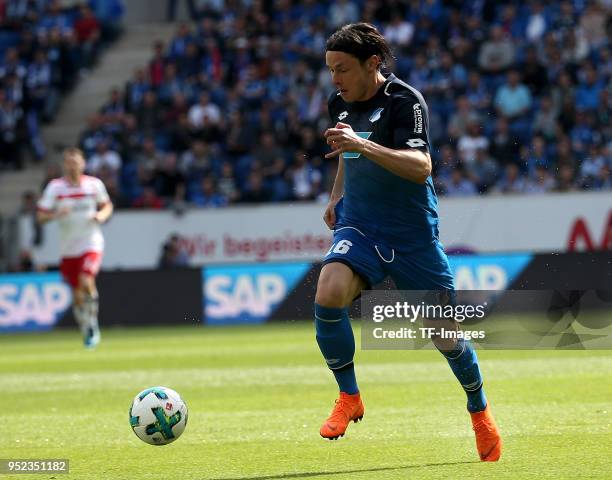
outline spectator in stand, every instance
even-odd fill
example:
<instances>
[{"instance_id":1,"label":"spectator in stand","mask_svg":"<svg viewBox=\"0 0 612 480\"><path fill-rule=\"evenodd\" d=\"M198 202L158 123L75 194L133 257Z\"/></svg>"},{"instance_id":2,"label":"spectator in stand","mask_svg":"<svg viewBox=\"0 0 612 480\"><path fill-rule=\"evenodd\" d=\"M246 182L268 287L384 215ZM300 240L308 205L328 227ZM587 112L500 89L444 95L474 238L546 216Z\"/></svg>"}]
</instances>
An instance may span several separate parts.
<instances>
[{"instance_id":1,"label":"spectator in stand","mask_svg":"<svg viewBox=\"0 0 612 480\"><path fill-rule=\"evenodd\" d=\"M471 196L476 194L477 192L473 182L469 180L466 176L462 167L454 169L450 177L445 184L445 191L447 196Z\"/></svg>"},{"instance_id":2,"label":"spectator in stand","mask_svg":"<svg viewBox=\"0 0 612 480\"><path fill-rule=\"evenodd\" d=\"M140 152L136 153L133 160L139 168L143 168L151 172L159 168L162 163L162 152L157 148L154 137L145 137L143 140Z\"/></svg>"},{"instance_id":3,"label":"spectator in stand","mask_svg":"<svg viewBox=\"0 0 612 480\"><path fill-rule=\"evenodd\" d=\"M314 169L311 164L307 161L305 152L301 150L297 150L294 156L293 164L289 170L288 174L291 180L294 198L298 200L313 200L320 193L317 188L321 183L322 177L321 173L318 169Z\"/></svg>"},{"instance_id":4,"label":"spectator in stand","mask_svg":"<svg viewBox=\"0 0 612 480\"><path fill-rule=\"evenodd\" d=\"M158 103L156 94L152 91L147 91L144 95L142 103L136 112L137 122L144 134L152 136L157 132L159 128L163 123L163 114L161 106Z\"/></svg>"},{"instance_id":5,"label":"spectator in stand","mask_svg":"<svg viewBox=\"0 0 612 480\"><path fill-rule=\"evenodd\" d=\"M87 172L98 177L103 168L107 168L117 177L122 165L122 159L116 151L109 149L109 143L107 139L102 139L97 142L95 153L87 160Z\"/></svg>"},{"instance_id":6,"label":"spectator in stand","mask_svg":"<svg viewBox=\"0 0 612 480\"><path fill-rule=\"evenodd\" d=\"M262 203L270 201L271 197L270 192L265 187L263 183L263 179L261 174L255 171L250 173L246 187L243 194L240 199L240 203Z\"/></svg>"},{"instance_id":7,"label":"spectator in stand","mask_svg":"<svg viewBox=\"0 0 612 480\"><path fill-rule=\"evenodd\" d=\"M580 165L579 179L578 182L583 189L596 188L600 188L600 175L602 171L606 166L607 162L601 148L597 145L593 143L590 147L588 156L584 159Z\"/></svg>"},{"instance_id":8,"label":"spectator in stand","mask_svg":"<svg viewBox=\"0 0 612 480\"><path fill-rule=\"evenodd\" d=\"M108 43L116 40L121 33L122 28L121 21L124 11L124 7L123 0L89 0L89 4L94 12L96 18L100 21L102 28L102 40Z\"/></svg>"},{"instance_id":9,"label":"spectator in stand","mask_svg":"<svg viewBox=\"0 0 612 480\"><path fill-rule=\"evenodd\" d=\"M218 182L218 190L220 194L228 200L228 203L234 203L240 199L240 193L234 174L232 164L227 161L223 163L221 170L221 175Z\"/></svg>"},{"instance_id":10,"label":"spectator in stand","mask_svg":"<svg viewBox=\"0 0 612 480\"><path fill-rule=\"evenodd\" d=\"M405 18L400 10L394 10L391 16L390 22L384 30L384 37L390 45L402 48L407 46L411 43L414 32L414 25Z\"/></svg>"},{"instance_id":11,"label":"spectator in stand","mask_svg":"<svg viewBox=\"0 0 612 480\"><path fill-rule=\"evenodd\" d=\"M539 108L535 115L533 123L533 133L541 135L547 140L550 141L555 139L557 135L559 127L557 119L558 117L558 112L554 110L554 105L551 97L547 96L541 97Z\"/></svg>"},{"instance_id":12,"label":"spectator in stand","mask_svg":"<svg viewBox=\"0 0 612 480\"><path fill-rule=\"evenodd\" d=\"M23 168L22 155L19 141L20 139L20 130L23 117L22 111L13 102L6 98L5 92L0 89L0 170L9 167L19 169Z\"/></svg>"},{"instance_id":13,"label":"spectator in stand","mask_svg":"<svg viewBox=\"0 0 612 480\"><path fill-rule=\"evenodd\" d=\"M547 170L551 167L551 161L544 138L540 136L535 136L532 141L529 151L527 155L526 162L524 170L530 178L534 178L538 167L542 167Z\"/></svg>"},{"instance_id":14,"label":"spectator in stand","mask_svg":"<svg viewBox=\"0 0 612 480\"><path fill-rule=\"evenodd\" d=\"M489 147L489 142L488 137L484 136L478 123L472 122L467 125L467 132L459 139L457 148L460 158L464 165L469 165L475 162L476 152L478 149L487 150Z\"/></svg>"},{"instance_id":15,"label":"spectator in stand","mask_svg":"<svg viewBox=\"0 0 612 480\"><path fill-rule=\"evenodd\" d=\"M193 194L190 201L197 207L212 208L225 207L228 203L227 198L220 194L215 181L212 177L208 176L203 179L201 185L201 189Z\"/></svg>"},{"instance_id":16,"label":"spectator in stand","mask_svg":"<svg viewBox=\"0 0 612 480\"><path fill-rule=\"evenodd\" d=\"M166 269L187 267L189 264L189 256L181 245L182 241L181 237L177 234L172 234L162 247L162 251L158 263L158 268L162 269Z\"/></svg>"},{"instance_id":17,"label":"spectator in stand","mask_svg":"<svg viewBox=\"0 0 612 480\"><path fill-rule=\"evenodd\" d=\"M567 164L561 164L558 170L555 187L554 190L558 192L563 192L574 191L578 189L576 183L575 174L575 170L573 165Z\"/></svg>"},{"instance_id":18,"label":"spectator in stand","mask_svg":"<svg viewBox=\"0 0 612 480\"><path fill-rule=\"evenodd\" d=\"M468 73L468 84L466 90L466 94L470 107L477 112L487 112L491 102L491 96L483 82L480 74L475 69Z\"/></svg>"},{"instance_id":19,"label":"spectator in stand","mask_svg":"<svg viewBox=\"0 0 612 480\"><path fill-rule=\"evenodd\" d=\"M164 43L161 41L156 41L153 46L154 55L152 59L149 63L149 72L150 82L153 88L159 88L164 81L164 76L167 60L164 51Z\"/></svg>"},{"instance_id":20,"label":"spectator in stand","mask_svg":"<svg viewBox=\"0 0 612 480\"><path fill-rule=\"evenodd\" d=\"M504 174L496 186L494 190L499 193L523 193L526 189L526 182L524 176L520 172L518 165L515 163L508 163L505 168Z\"/></svg>"},{"instance_id":21,"label":"spectator in stand","mask_svg":"<svg viewBox=\"0 0 612 480\"><path fill-rule=\"evenodd\" d=\"M194 183L200 183L203 178L212 174L213 166L213 162L210 145L200 140L196 140L192 142L190 149L183 154L180 160L179 169L188 179Z\"/></svg>"},{"instance_id":22,"label":"spectator in stand","mask_svg":"<svg viewBox=\"0 0 612 480\"><path fill-rule=\"evenodd\" d=\"M499 87L495 96L495 105L498 115L502 116L511 121L516 120L526 115L531 107L532 103L532 98L529 90L520 80L520 76L519 72L515 70L511 70L508 74L506 83Z\"/></svg>"},{"instance_id":23,"label":"spectator in stand","mask_svg":"<svg viewBox=\"0 0 612 480\"><path fill-rule=\"evenodd\" d=\"M542 95L548 88L550 84L547 70L538 59L537 50L533 47L529 47L526 52L524 60L521 64L520 71L523 77L523 82L534 95Z\"/></svg>"},{"instance_id":24,"label":"spectator in stand","mask_svg":"<svg viewBox=\"0 0 612 480\"><path fill-rule=\"evenodd\" d=\"M525 187L525 193L545 193L553 190L555 186L555 181L547 168L542 165L537 165L534 172L527 181Z\"/></svg>"},{"instance_id":25,"label":"spectator in stand","mask_svg":"<svg viewBox=\"0 0 612 480\"><path fill-rule=\"evenodd\" d=\"M184 189L185 183L185 177L178 169L178 161L176 153L173 152L165 154L163 158L158 162L155 168L153 181L156 190L165 202L170 202L178 197L181 189Z\"/></svg>"},{"instance_id":26,"label":"spectator in stand","mask_svg":"<svg viewBox=\"0 0 612 480\"><path fill-rule=\"evenodd\" d=\"M475 154L474 162L467 164L465 168L467 177L474 185L478 193L486 193L494 186L499 174L499 169L496 163L488 154L487 149L483 148L477 148Z\"/></svg>"},{"instance_id":27,"label":"spectator in stand","mask_svg":"<svg viewBox=\"0 0 612 480\"><path fill-rule=\"evenodd\" d=\"M101 27L100 23L89 6L83 3L80 8L80 17L75 21L74 28L77 39L83 50L83 66L90 69L97 55L97 51L101 37Z\"/></svg>"},{"instance_id":28,"label":"spectator in stand","mask_svg":"<svg viewBox=\"0 0 612 480\"><path fill-rule=\"evenodd\" d=\"M132 206L133 208L142 209L146 209L159 210L163 208L163 203L161 198L156 194L155 189L151 186L145 186L142 190L142 194L133 201Z\"/></svg>"},{"instance_id":29,"label":"spectator in stand","mask_svg":"<svg viewBox=\"0 0 612 480\"><path fill-rule=\"evenodd\" d=\"M153 89L144 69L140 68L135 71L132 79L127 83L126 90L126 105L128 110L132 112L136 111L142 103L145 93Z\"/></svg>"},{"instance_id":30,"label":"spectator in stand","mask_svg":"<svg viewBox=\"0 0 612 480\"><path fill-rule=\"evenodd\" d=\"M193 130L197 132L203 130L206 125L220 125L221 121L221 112L218 106L211 101L210 93L204 90L199 97L199 102L192 107L191 108L188 113L190 124Z\"/></svg>"},{"instance_id":31,"label":"spectator in stand","mask_svg":"<svg viewBox=\"0 0 612 480\"><path fill-rule=\"evenodd\" d=\"M597 72L592 65L588 64L580 73L579 78L580 80L575 92L575 105L578 110L587 111L585 110L594 111L598 109L601 92L602 92L604 87L598 79Z\"/></svg>"},{"instance_id":32,"label":"spectator in stand","mask_svg":"<svg viewBox=\"0 0 612 480\"><path fill-rule=\"evenodd\" d=\"M490 30L489 39L483 43L480 49L478 57L478 62L481 69L485 74L495 75L504 74L512 65L515 60L515 47L513 43L504 32L500 25L493 25Z\"/></svg>"},{"instance_id":33,"label":"spectator in stand","mask_svg":"<svg viewBox=\"0 0 612 480\"><path fill-rule=\"evenodd\" d=\"M529 7L530 12L526 24L526 36L529 42L533 44L538 42L546 32L549 25L549 20L545 12L544 4L537 2L532 2Z\"/></svg>"},{"instance_id":34,"label":"spectator in stand","mask_svg":"<svg viewBox=\"0 0 612 480\"><path fill-rule=\"evenodd\" d=\"M452 139L458 139L466 134L470 124L474 124L478 125L480 121L480 118L477 112L473 109L467 96L461 96L457 98L455 106L455 111L451 116L448 125L448 136Z\"/></svg>"},{"instance_id":35,"label":"spectator in stand","mask_svg":"<svg viewBox=\"0 0 612 480\"><path fill-rule=\"evenodd\" d=\"M23 216L29 217L28 220L31 224L33 234L33 238L31 238L29 244L36 246L41 245L43 238L43 229L41 224L37 220L37 207L38 195L32 191L27 191L22 194L21 201L21 205L19 209L19 214Z\"/></svg>"}]
</instances>

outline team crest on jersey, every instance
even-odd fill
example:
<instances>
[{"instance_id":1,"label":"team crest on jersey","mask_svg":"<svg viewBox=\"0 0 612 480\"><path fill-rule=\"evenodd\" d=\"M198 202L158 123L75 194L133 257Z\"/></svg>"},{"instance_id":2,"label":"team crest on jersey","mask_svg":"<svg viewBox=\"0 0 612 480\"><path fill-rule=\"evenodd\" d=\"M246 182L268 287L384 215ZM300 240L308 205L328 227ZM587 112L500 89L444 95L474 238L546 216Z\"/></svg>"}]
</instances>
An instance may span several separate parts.
<instances>
[{"instance_id":1,"label":"team crest on jersey","mask_svg":"<svg viewBox=\"0 0 612 480\"><path fill-rule=\"evenodd\" d=\"M338 119L341 121L345 119L348 115L348 112L346 111L344 111L338 115Z\"/></svg>"},{"instance_id":2,"label":"team crest on jersey","mask_svg":"<svg viewBox=\"0 0 612 480\"><path fill-rule=\"evenodd\" d=\"M369 120L372 124L373 123L379 120L384 109L385 108L379 108L375 110L369 118Z\"/></svg>"},{"instance_id":3,"label":"team crest on jersey","mask_svg":"<svg viewBox=\"0 0 612 480\"><path fill-rule=\"evenodd\" d=\"M346 159L355 159L359 158L361 154L357 152L344 152L343 154L343 158ZM372 132L354 132L361 138L367 139L371 136Z\"/></svg>"}]
</instances>

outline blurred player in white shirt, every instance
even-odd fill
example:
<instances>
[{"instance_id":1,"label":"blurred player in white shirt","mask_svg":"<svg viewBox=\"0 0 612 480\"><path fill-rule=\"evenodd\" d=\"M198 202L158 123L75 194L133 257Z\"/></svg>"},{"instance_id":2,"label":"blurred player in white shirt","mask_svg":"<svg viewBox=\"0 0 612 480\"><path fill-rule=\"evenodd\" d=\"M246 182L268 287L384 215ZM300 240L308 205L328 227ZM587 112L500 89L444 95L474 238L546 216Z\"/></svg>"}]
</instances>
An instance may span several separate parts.
<instances>
[{"instance_id":1,"label":"blurred player in white shirt","mask_svg":"<svg viewBox=\"0 0 612 480\"><path fill-rule=\"evenodd\" d=\"M104 240L100 226L112 216L113 207L103 182L97 178L84 175L85 161L83 154L79 149L70 148L65 151L63 164L64 176L53 180L46 187L38 204L37 219L41 223L57 219L60 229L60 242L61 258L60 271L65 281L73 288L73 312L83 334L85 347L94 347L100 342L100 334L98 324L98 295L95 279L101 264L104 247Z\"/></svg>"}]
</instances>

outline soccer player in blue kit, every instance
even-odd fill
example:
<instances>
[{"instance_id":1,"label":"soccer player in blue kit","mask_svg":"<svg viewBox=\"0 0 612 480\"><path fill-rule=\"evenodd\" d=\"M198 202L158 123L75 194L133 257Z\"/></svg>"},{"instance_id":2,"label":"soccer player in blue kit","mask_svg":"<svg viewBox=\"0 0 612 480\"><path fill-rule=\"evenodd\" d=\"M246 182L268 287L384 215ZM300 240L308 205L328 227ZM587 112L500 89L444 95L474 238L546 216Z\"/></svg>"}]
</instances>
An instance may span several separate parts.
<instances>
[{"instance_id":1,"label":"soccer player in blue kit","mask_svg":"<svg viewBox=\"0 0 612 480\"><path fill-rule=\"evenodd\" d=\"M328 103L329 114L335 126L326 130L324 135L332 151L326 157L339 157L338 172L323 219L334 232L332 247L326 255L318 281L315 302L315 326L318 345L339 386L340 393L332 412L320 429L321 436L330 440L343 436L350 422L361 420L365 411L356 379L353 361L355 344L347 307L365 289L390 275L399 290L439 290L453 298L454 283L448 260L438 239L437 199L431 176L432 165L429 150L428 109L422 94L391 74L384 76L381 70L392 54L384 38L372 24L358 23L342 27L329 38L326 45L326 63L337 91L332 94ZM476 354L470 342L460 338L435 340L434 344L446 358L454 374L467 394L467 408L470 413L480 460L497 461L501 454L502 440L483 389L483 383Z\"/></svg>"}]
</instances>

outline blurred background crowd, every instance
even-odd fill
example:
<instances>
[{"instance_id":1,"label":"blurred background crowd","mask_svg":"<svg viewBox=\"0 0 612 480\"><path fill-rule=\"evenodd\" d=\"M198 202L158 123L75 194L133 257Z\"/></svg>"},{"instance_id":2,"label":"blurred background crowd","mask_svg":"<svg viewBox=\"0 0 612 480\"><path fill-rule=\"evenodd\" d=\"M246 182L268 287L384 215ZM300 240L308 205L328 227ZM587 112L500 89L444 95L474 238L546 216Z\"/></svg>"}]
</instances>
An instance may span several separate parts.
<instances>
[{"instance_id":1,"label":"blurred background crowd","mask_svg":"<svg viewBox=\"0 0 612 480\"><path fill-rule=\"evenodd\" d=\"M71 2L56 0L0 0L0 169L23 168L23 158L26 151L37 161L45 158L47 149L41 137L40 122L51 122L57 113L61 97L70 91L79 79L87 74L96 61L102 49L118 36L122 7L118 0L93 0L89 2Z\"/></svg>"},{"instance_id":2,"label":"blurred background crowd","mask_svg":"<svg viewBox=\"0 0 612 480\"><path fill-rule=\"evenodd\" d=\"M336 161L324 160L327 147L321 133L330 125L326 101L333 88L324 60L325 40L338 26L358 21L375 23L391 44L396 59L386 69L421 91L429 106L434 178L439 195L462 196L495 193L533 193L537 192L612 189L611 81L612 59L610 52L611 1L411 1L339 0L334 2L277 0L273 1L208 0L187 2L194 21L177 25L176 33L168 44L153 40L150 62L135 71L127 85L114 87L81 133L79 145L86 153L88 173L101 177L118 208L150 208L219 207L239 203L326 200L336 172ZM19 151L26 143L40 159L46 154L37 134L38 122L52 120L60 96L93 64L102 42L113 40L121 8L114 2L98 1L66 7L55 1L9 1L0 1L1 40L0 87L1 148L5 166L19 167ZM48 167L48 179L61 174L55 166ZM169 1L168 15L172 17L175 1Z\"/></svg>"}]
</instances>

